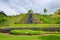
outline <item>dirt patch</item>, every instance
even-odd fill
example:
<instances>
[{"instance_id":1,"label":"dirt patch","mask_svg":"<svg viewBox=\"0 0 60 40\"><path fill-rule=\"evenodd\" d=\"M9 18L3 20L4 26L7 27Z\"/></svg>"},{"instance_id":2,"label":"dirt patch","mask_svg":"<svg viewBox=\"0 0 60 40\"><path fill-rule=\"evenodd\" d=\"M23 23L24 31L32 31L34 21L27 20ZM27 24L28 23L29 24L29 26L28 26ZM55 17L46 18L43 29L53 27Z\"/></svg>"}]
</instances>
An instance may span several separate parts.
<instances>
[{"instance_id":1,"label":"dirt patch","mask_svg":"<svg viewBox=\"0 0 60 40\"><path fill-rule=\"evenodd\" d=\"M12 30L24 30L24 29L28 30L32 30L39 31L41 29L39 28L2 28L4 29L0 29L0 33L8 33ZM60 32L60 28L41 28L42 31L49 32L56 32L54 31Z\"/></svg>"},{"instance_id":2,"label":"dirt patch","mask_svg":"<svg viewBox=\"0 0 60 40\"><path fill-rule=\"evenodd\" d=\"M60 32L60 28L42 28L42 31L52 31L50 32L56 31Z\"/></svg>"},{"instance_id":3,"label":"dirt patch","mask_svg":"<svg viewBox=\"0 0 60 40\"><path fill-rule=\"evenodd\" d=\"M32 30L40 30L40 28L3 28L5 29L0 29L0 32L3 33L8 33L12 30L25 30L23 29Z\"/></svg>"}]
</instances>

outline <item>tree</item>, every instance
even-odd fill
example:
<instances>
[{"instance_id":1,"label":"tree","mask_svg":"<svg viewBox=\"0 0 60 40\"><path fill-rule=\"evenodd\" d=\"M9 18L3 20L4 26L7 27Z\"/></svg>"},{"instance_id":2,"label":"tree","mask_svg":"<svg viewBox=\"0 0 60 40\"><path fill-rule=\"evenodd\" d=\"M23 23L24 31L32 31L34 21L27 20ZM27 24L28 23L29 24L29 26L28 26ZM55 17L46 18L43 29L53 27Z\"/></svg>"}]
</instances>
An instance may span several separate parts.
<instances>
[{"instance_id":1,"label":"tree","mask_svg":"<svg viewBox=\"0 0 60 40\"><path fill-rule=\"evenodd\" d=\"M33 13L32 9L31 9L27 11L29 12L27 13Z\"/></svg>"},{"instance_id":2,"label":"tree","mask_svg":"<svg viewBox=\"0 0 60 40\"><path fill-rule=\"evenodd\" d=\"M60 15L60 9L56 9L58 10L54 13Z\"/></svg>"},{"instance_id":3,"label":"tree","mask_svg":"<svg viewBox=\"0 0 60 40\"><path fill-rule=\"evenodd\" d=\"M0 11L0 15L3 14L1 15L8 16L3 12L5 11Z\"/></svg>"},{"instance_id":4,"label":"tree","mask_svg":"<svg viewBox=\"0 0 60 40\"><path fill-rule=\"evenodd\" d=\"M45 14L47 11L47 9L46 8L43 9L44 11Z\"/></svg>"}]
</instances>

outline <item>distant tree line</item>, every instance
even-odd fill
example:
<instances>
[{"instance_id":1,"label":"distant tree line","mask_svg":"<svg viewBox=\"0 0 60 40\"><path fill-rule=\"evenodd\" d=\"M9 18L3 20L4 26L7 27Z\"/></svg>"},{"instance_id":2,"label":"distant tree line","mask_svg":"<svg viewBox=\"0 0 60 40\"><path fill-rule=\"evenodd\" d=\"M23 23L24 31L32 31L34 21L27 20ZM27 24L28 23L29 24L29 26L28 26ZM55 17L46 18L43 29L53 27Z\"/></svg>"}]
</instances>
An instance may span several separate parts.
<instances>
[{"instance_id":1,"label":"distant tree line","mask_svg":"<svg viewBox=\"0 0 60 40\"><path fill-rule=\"evenodd\" d=\"M56 14L60 15L60 8L56 10L55 14Z\"/></svg>"},{"instance_id":2,"label":"distant tree line","mask_svg":"<svg viewBox=\"0 0 60 40\"><path fill-rule=\"evenodd\" d=\"M0 11L0 14L2 14L6 16L8 16L3 12L5 11Z\"/></svg>"}]
</instances>

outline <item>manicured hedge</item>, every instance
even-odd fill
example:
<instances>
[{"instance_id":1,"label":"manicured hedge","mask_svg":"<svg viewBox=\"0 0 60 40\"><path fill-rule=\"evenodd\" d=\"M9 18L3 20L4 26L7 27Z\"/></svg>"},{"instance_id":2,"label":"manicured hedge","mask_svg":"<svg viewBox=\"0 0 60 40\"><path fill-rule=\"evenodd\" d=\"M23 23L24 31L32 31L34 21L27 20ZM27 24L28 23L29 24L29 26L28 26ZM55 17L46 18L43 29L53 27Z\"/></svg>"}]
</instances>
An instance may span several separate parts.
<instances>
[{"instance_id":1,"label":"manicured hedge","mask_svg":"<svg viewBox=\"0 0 60 40\"><path fill-rule=\"evenodd\" d=\"M42 33L40 31L28 30L12 30L11 29L10 34L21 35L37 35Z\"/></svg>"}]
</instances>

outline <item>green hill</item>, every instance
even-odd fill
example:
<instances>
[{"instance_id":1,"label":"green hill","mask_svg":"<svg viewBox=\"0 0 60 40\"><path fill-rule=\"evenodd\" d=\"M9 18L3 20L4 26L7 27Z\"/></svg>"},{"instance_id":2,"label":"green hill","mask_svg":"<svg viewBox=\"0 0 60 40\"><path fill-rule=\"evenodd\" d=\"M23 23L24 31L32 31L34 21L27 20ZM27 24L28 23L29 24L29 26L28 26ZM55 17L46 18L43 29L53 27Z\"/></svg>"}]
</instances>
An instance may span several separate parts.
<instances>
[{"instance_id":1,"label":"green hill","mask_svg":"<svg viewBox=\"0 0 60 40\"><path fill-rule=\"evenodd\" d=\"M60 24L60 15L55 15L57 16L53 15L46 15L36 14L40 19L43 23L44 24Z\"/></svg>"},{"instance_id":2,"label":"green hill","mask_svg":"<svg viewBox=\"0 0 60 40\"><path fill-rule=\"evenodd\" d=\"M15 15L11 16L7 16L4 12L0 12L0 27L22 27L20 26L25 27L37 27L35 26L41 27L39 26L44 27L42 26L46 27L49 26L47 27L52 26L50 27L55 26L60 26L60 15L56 15L54 14L50 15L46 15L42 14L44 15L37 13L32 13L33 15L32 14L33 18L33 22L35 23L31 24L27 24L26 22L29 16L29 13L22 13L18 15L13 16Z\"/></svg>"}]
</instances>

